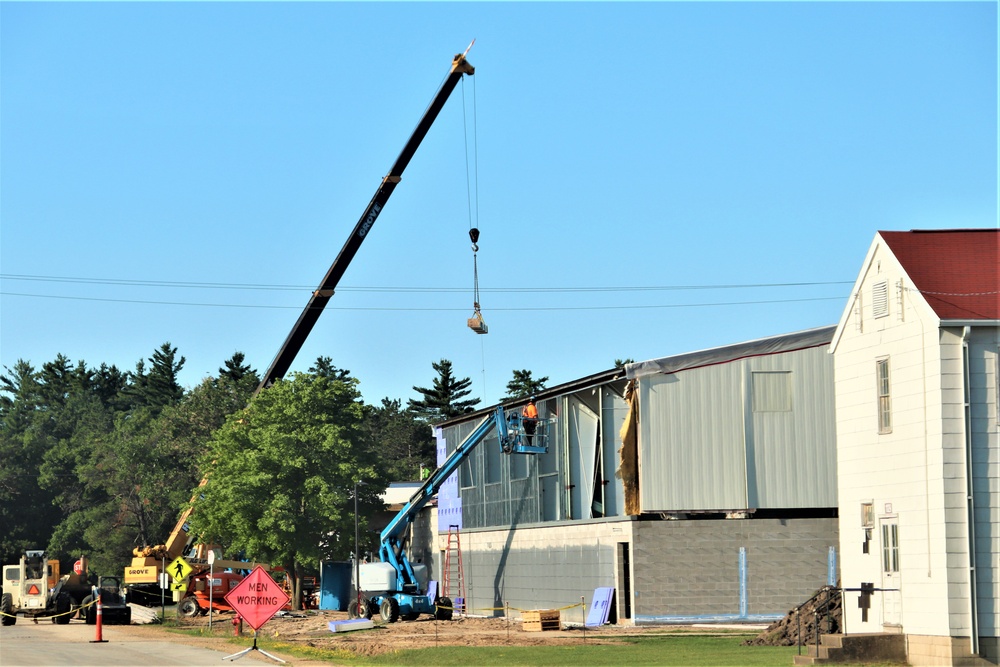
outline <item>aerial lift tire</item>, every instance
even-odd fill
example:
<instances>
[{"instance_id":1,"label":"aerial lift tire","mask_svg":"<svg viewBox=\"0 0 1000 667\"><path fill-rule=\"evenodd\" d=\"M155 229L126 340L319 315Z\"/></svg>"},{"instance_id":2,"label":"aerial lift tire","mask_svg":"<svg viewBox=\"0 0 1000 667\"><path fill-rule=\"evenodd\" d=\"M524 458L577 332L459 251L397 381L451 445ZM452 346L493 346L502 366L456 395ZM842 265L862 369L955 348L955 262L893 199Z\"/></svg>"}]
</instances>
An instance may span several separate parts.
<instances>
[{"instance_id":1,"label":"aerial lift tire","mask_svg":"<svg viewBox=\"0 0 1000 667\"><path fill-rule=\"evenodd\" d=\"M435 612L435 618L438 620L445 620L447 621L452 620L453 614L453 603L451 599L447 597L440 597L438 600Z\"/></svg>"},{"instance_id":2,"label":"aerial lift tire","mask_svg":"<svg viewBox=\"0 0 1000 667\"><path fill-rule=\"evenodd\" d=\"M399 620L399 605L398 600L393 597L384 597L380 605L380 616L383 621L389 623L393 623Z\"/></svg>"},{"instance_id":3,"label":"aerial lift tire","mask_svg":"<svg viewBox=\"0 0 1000 667\"><path fill-rule=\"evenodd\" d=\"M193 596L187 596L178 603L177 609L177 613L182 616L190 618L198 616L201 611L200 606Z\"/></svg>"}]
</instances>

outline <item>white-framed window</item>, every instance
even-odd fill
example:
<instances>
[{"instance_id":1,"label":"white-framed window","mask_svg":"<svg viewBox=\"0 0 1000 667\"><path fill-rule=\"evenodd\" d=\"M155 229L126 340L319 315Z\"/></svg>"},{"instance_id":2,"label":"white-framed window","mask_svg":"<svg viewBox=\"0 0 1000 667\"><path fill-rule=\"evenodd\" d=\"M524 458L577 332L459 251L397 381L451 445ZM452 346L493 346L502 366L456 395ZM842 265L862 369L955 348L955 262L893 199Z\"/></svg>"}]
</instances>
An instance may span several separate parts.
<instances>
[{"instance_id":1,"label":"white-framed window","mask_svg":"<svg viewBox=\"0 0 1000 667\"><path fill-rule=\"evenodd\" d=\"M872 300L873 315L875 318L886 317L889 313L889 305L888 284L888 280L883 280L872 285Z\"/></svg>"},{"instance_id":2,"label":"white-framed window","mask_svg":"<svg viewBox=\"0 0 1000 667\"><path fill-rule=\"evenodd\" d=\"M883 556L882 569L884 573L899 573L899 548L898 525L897 521L884 521L881 526L882 532L882 550Z\"/></svg>"},{"instance_id":3,"label":"white-framed window","mask_svg":"<svg viewBox=\"0 0 1000 667\"><path fill-rule=\"evenodd\" d=\"M878 431L880 434L891 433L892 429L891 410L890 376L889 361L888 357L876 359L877 402L878 422Z\"/></svg>"}]
</instances>

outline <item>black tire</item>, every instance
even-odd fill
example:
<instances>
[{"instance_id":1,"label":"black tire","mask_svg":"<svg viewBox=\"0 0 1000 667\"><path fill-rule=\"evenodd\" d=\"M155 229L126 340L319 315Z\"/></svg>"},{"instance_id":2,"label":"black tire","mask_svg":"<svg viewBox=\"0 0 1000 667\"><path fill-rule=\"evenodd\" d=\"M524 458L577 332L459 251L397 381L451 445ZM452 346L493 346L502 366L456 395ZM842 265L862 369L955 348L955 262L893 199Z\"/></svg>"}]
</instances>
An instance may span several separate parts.
<instances>
[{"instance_id":1,"label":"black tire","mask_svg":"<svg viewBox=\"0 0 1000 667\"><path fill-rule=\"evenodd\" d=\"M4 626L10 626L16 624L16 617L14 613L11 594L5 593L0 600L0 611L3 615L0 618L0 623Z\"/></svg>"},{"instance_id":2,"label":"black tire","mask_svg":"<svg viewBox=\"0 0 1000 667\"><path fill-rule=\"evenodd\" d=\"M357 600L352 600L349 604L347 611L349 618L353 620L359 618L358 609L358 604Z\"/></svg>"},{"instance_id":3,"label":"black tire","mask_svg":"<svg viewBox=\"0 0 1000 667\"><path fill-rule=\"evenodd\" d=\"M381 619L385 622L389 623L393 623L399 620L399 601L392 597L384 597L381 603L379 611Z\"/></svg>"},{"instance_id":4,"label":"black tire","mask_svg":"<svg viewBox=\"0 0 1000 667\"><path fill-rule=\"evenodd\" d=\"M91 625L96 625L96 604L89 604L94 601L93 595L88 595L84 599L82 604L86 607L83 611L86 624Z\"/></svg>"},{"instance_id":5,"label":"black tire","mask_svg":"<svg viewBox=\"0 0 1000 667\"><path fill-rule=\"evenodd\" d=\"M438 620L450 621L453 617L453 604L450 598L446 597L440 597L437 602L435 613L435 618Z\"/></svg>"},{"instance_id":6,"label":"black tire","mask_svg":"<svg viewBox=\"0 0 1000 667\"><path fill-rule=\"evenodd\" d=\"M367 615L363 617L367 619L372 619L380 613L379 606L374 599L369 599L366 604L366 613Z\"/></svg>"},{"instance_id":7,"label":"black tire","mask_svg":"<svg viewBox=\"0 0 1000 667\"><path fill-rule=\"evenodd\" d=\"M53 619L54 623L64 625L69 623L71 617L72 607L72 599L68 593L60 593L57 597L55 607L56 615Z\"/></svg>"},{"instance_id":8,"label":"black tire","mask_svg":"<svg viewBox=\"0 0 1000 667\"><path fill-rule=\"evenodd\" d=\"M177 610L177 614L189 618L196 617L200 612L200 608L197 602L193 596L187 596L178 603Z\"/></svg>"}]
</instances>

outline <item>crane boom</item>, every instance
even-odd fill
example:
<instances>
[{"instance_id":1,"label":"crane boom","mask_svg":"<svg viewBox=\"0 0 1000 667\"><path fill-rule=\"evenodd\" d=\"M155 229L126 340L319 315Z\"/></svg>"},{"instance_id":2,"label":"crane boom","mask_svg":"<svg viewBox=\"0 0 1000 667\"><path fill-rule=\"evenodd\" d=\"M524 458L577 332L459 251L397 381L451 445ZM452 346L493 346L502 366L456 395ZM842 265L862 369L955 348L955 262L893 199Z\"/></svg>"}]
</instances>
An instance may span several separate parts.
<instances>
[{"instance_id":1,"label":"crane boom","mask_svg":"<svg viewBox=\"0 0 1000 667\"><path fill-rule=\"evenodd\" d=\"M309 300L254 392L255 396L285 375L333 294L340 280L361 246L400 180L405 169L462 76L474 74L475 68L466 60L467 48L465 53L454 55L448 74L387 174L382 181L345 243ZM187 524L193 509L190 505L183 512L164 545L135 548L131 566L125 569L125 583L137 590L143 586L155 587L162 565L162 559L181 556L191 541ZM207 480L203 478L191 502L194 503Z\"/></svg>"},{"instance_id":2,"label":"crane boom","mask_svg":"<svg viewBox=\"0 0 1000 667\"><path fill-rule=\"evenodd\" d=\"M341 278L377 219L417 149L463 74L474 75L474 68L465 58L465 54L458 54L453 59L451 70L391 168L382 181L340 252L335 259L316 290L312 294L303 311L269 367L262 377L255 395L286 373L334 292Z\"/></svg>"}]
</instances>

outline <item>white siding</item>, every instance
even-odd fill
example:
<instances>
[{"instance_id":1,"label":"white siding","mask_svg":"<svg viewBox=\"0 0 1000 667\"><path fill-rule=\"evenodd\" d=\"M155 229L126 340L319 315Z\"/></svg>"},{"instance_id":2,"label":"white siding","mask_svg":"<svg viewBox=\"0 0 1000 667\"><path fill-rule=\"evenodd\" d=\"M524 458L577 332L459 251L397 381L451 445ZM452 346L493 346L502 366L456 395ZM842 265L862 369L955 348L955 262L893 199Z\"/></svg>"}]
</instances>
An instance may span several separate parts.
<instances>
[{"instance_id":1,"label":"white siding","mask_svg":"<svg viewBox=\"0 0 1000 667\"><path fill-rule=\"evenodd\" d=\"M945 551L947 511L942 498L944 482L941 437L940 349L938 344L937 321L915 293L907 291L902 312L876 319L869 308L861 308L862 326L857 326L853 307L844 312L848 320L835 350L838 468L842 578L844 587L856 588L866 581L881 587L880 533L873 531L869 554L862 553L864 534L858 518L861 502L873 501L876 517L893 516L899 518L901 623L905 632L921 634L947 634L950 623L946 599L949 581ZM889 357L891 382L892 432L878 434L875 359ZM903 277L891 256L877 248L857 290L870 295L872 283L888 279L891 284ZM857 605L845 605L849 632L881 632L884 618L881 593L874 596L868 623L863 623Z\"/></svg>"},{"instance_id":2,"label":"white siding","mask_svg":"<svg viewBox=\"0 0 1000 667\"><path fill-rule=\"evenodd\" d=\"M970 373L973 459L972 466L975 512L975 542L979 631L981 636L1000 636L1000 524L1000 422L997 372L1000 367L1000 328L973 330L970 340Z\"/></svg>"},{"instance_id":3,"label":"white siding","mask_svg":"<svg viewBox=\"0 0 1000 667\"><path fill-rule=\"evenodd\" d=\"M940 328L940 322L915 290L905 290L901 312L894 300L889 317L875 318L871 308L849 303L834 341L842 580L845 587L856 588L863 582L880 583L880 534L874 530L869 554L862 554L864 535L859 516L861 502L873 502L876 516L897 516L900 535L901 625L905 634L967 637L971 630L967 452L962 337L962 328ZM978 619L980 636L997 636L997 607L1000 596L1000 451L997 408L997 327L973 327L969 350L971 398L972 470L974 482ZM886 280L893 286L900 278L908 288L908 278L877 238L854 291L869 296L874 283ZM878 434L875 359L886 357L890 359L892 414L892 433ZM884 615L881 596L876 593L866 624L855 604L844 605L848 632L881 632Z\"/></svg>"}]
</instances>

